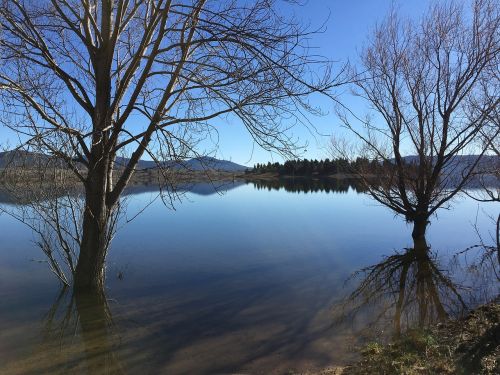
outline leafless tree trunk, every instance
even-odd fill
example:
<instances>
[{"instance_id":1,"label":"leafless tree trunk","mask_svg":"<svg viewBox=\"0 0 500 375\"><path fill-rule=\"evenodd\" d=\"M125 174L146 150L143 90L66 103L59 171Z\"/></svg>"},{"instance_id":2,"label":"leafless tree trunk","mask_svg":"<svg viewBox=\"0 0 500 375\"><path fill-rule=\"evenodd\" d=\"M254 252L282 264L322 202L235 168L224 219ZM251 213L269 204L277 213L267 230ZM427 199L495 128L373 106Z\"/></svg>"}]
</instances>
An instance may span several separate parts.
<instances>
[{"instance_id":1,"label":"leafless tree trunk","mask_svg":"<svg viewBox=\"0 0 500 375\"><path fill-rule=\"evenodd\" d=\"M381 167L377 184L373 185L365 176L371 172L361 173L373 198L413 223L413 239L424 239L430 216L450 201L468 183L485 150L481 149L478 157L471 158L465 167L459 161L458 156L476 151L475 142L499 104L498 75L491 74L493 69L498 69L500 16L497 1L474 0L469 14L459 2L441 2L434 4L419 23L403 19L393 10L382 24L378 25L361 55L361 66L356 74L357 80L353 88L354 94L365 100L374 111L372 116L363 118L344 106L338 110L341 121L360 141L355 148L357 155L379 161ZM334 140L334 149L346 156L354 149L344 147ZM496 95L484 96L484 87L496 90ZM499 133L497 128L490 136L496 139Z\"/></svg>"},{"instance_id":2,"label":"leafless tree trunk","mask_svg":"<svg viewBox=\"0 0 500 375\"><path fill-rule=\"evenodd\" d=\"M317 111L306 101L309 94L326 92L335 85L328 61L309 54L306 39L312 32L280 15L275 1L261 0L249 2L209 0L40 0L34 1L0 0L0 89L4 124L20 134L27 145L62 159L84 185L85 195L82 236L74 283L75 287L83 289L100 288L104 280L103 267L107 251L109 219L142 156L148 155L164 167L163 161L187 157L213 127L212 119L228 116L241 120L255 141L264 148L291 155L296 145L286 132L291 123L304 121L304 112ZM132 155L120 169L114 167L120 152ZM287 123L284 118L296 120Z\"/></svg>"},{"instance_id":3,"label":"leafless tree trunk","mask_svg":"<svg viewBox=\"0 0 500 375\"><path fill-rule=\"evenodd\" d=\"M69 286L77 272L79 253L83 238L83 223L85 207L85 192L81 185L77 184L71 171L61 169L61 160L44 157L35 165L33 160L23 161L21 156L16 155L12 158L17 164L8 166L3 172L15 172L15 178L3 176L0 186L1 191L10 198L10 202L0 205L0 212L5 213L28 226L32 230L34 237L34 242L46 256L49 268L59 279L64 285ZM125 199L121 199L113 208L108 219L103 238L108 242L103 245L106 249L114 235L118 221L125 205Z\"/></svg>"}]
</instances>

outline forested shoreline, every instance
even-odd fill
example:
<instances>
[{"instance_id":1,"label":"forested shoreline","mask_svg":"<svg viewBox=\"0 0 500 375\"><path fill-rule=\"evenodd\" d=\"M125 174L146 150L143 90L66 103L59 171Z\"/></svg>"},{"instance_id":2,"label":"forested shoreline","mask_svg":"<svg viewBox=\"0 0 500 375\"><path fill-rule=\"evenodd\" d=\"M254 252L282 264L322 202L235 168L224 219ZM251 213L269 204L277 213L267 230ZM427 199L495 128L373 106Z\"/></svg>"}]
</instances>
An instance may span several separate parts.
<instances>
[{"instance_id":1,"label":"forested shoreline","mask_svg":"<svg viewBox=\"0 0 500 375\"><path fill-rule=\"evenodd\" d=\"M314 175L321 176L327 176L341 174L371 173L375 174L381 171L384 165L377 161L359 157L353 161L344 158L317 160L302 159L288 160L282 163L278 162L258 163L254 165L253 169L246 170L246 174L255 175L269 173L285 176L310 176Z\"/></svg>"}]
</instances>

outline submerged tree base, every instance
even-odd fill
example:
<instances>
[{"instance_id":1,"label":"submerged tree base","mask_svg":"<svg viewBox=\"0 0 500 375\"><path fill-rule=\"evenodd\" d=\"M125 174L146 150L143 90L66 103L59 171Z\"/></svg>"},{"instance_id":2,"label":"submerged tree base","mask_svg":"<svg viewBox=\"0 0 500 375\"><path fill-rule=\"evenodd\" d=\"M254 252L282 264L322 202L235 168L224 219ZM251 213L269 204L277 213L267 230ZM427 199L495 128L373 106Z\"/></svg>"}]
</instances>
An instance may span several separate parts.
<instances>
[{"instance_id":1,"label":"submerged tree base","mask_svg":"<svg viewBox=\"0 0 500 375\"><path fill-rule=\"evenodd\" d=\"M409 331L393 342L387 345L376 343L368 344L362 352L363 357L361 361L345 368L343 374L347 375L366 374L500 374L500 295L495 301L477 308L463 319L453 320L437 325L430 329Z\"/></svg>"}]
</instances>

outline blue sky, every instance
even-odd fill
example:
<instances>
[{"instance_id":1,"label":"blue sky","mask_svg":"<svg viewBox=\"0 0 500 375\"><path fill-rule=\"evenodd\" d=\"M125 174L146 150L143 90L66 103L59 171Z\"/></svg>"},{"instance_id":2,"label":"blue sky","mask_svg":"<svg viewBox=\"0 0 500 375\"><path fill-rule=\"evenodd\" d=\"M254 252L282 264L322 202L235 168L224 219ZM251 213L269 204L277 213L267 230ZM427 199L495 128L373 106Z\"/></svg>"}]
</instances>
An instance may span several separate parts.
<instances>
[{"instance_id":1,"label":"blue sky","mask_svg":"<svg viewBox=\"0 0 500 375\"><path fill-rule=\"evenodd\" d=\"M432 0L408 0L404 1L382 0L309 0L303 2L303 6L295 6L291 9L282 9L286 11L293 11L296 17L306 23L310 23L312 27L326 24L326 31L316 36L309 42L316 52L332 60L339 61L339 66L348 59L355 64L357 56L368 35L377 22L381 22L393 3L404 15L419 18L428 8ZM218 123L219 135L219 147L218 156L242 164L249 165L270 161L281 161L282 157L252 146L252 141L249 135L240 123L236 121L230 123L223 121ZM326 115L319 117L311 117L310 121L314 124L318 134L313 134L305 128L294 127L293 135L308 145L303 157L320 159L328 156L326 148L331 135L349 136L335 117L333 104L329 99L317 97L313 99L312 104L320 107ZM367 111L363 105L355 104L346 89L341 89L339 93L342 100L350 103L355 106L356 111L363 113Z\"/></svg>"},{"instance_id":2,"label":"blue sky","mask_svg":"<svg viewBox=\"0 0 500 375\"><path fill-rule=\"evenodd\" d=\"M331 60L338 61L339 67L349 59L352 63L356 63L358 52L376 23L381 21L389 10L392 4L396 5L402 14L414 17L420 17L427 9L432 0L314 0L302 0L302 5L293 5L284 1L280 4L282 13L293 13L294 17L314 28L325 25L327 29L321 34L315 35L313 39L309 42L315 53L319 54ZM239 120L232 115L231 119L219 119L211 123L216 126L219 136L217 157L251 166L256 163L271 161L282 161L281 156L263 150L253 143L251 137ZM320 117L311 116L309 120L314 125L315 131L302 127L295 127L291 134L302 144L309 144L302 157L322 159L329 156L325 148L332 135L341 136L348 134L341 126L334 113L333 103L329 99L321 97L314 97L310 102L322 110L325 115ZM361 114L367 112L364 106L354 101L345 88L338 91L341 100L349 104L356 112ZM17 140L6 129L0 129L0 144L14 146Z\"/></svg>"}]
</instances>

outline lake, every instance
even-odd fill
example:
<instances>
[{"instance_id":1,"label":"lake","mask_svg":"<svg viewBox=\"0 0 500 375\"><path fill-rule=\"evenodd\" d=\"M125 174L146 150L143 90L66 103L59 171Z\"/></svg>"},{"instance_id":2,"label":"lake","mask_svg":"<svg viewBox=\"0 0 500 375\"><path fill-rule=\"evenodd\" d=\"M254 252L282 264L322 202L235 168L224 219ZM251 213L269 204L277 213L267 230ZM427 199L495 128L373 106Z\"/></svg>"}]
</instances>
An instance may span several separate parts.
<instances>
[{"instance_id":1,"label":"lake","mask_svg":"<svg viewBox=\"0 0 500 375\"><path fill-rule=\"evenodd\" d=\"M101 374L179 374L246 373L279 374L318 370L330 366L339 366L356 359L356 348L371 339L389 334L393 327L391 310L378 320L378 312L390 304L391 296L384 294L373 303L364 303L354 315L347 312L350 303L340 304L358 286L359 278L347 280L356 270L379 263L412 247L411 226L349 184L338 184L332 188L271 184L235 183L216 193L209 184L198 184L187 189L180 202L175 202L175 210L166 208L153 189L131 189L127 198L128 207L107 258L106 294L87 298L74 298L49 271L29 229L5 214L0 215L2 242L0 252L0 373L11 374L68 373ZM498 209L492 204L480 204L468 197L457 197L451 210L440 210L430 225L427 240L435 257L428 261L458 284L471 288L460 292L463 303L437 285L437 296L447 313L454 315L462 312L457 306L466 304L464 310L498 292L498 284L480 272L468 272L470 257L454 259L453 255L479 242L475 226L486 240L493 226L488 216ZM414 320L414 306L409 299L408 309L400 323L410 326ZM430 322L432 313L425 318ZM134 218L147 205L146 210Z\"/></svg>"}]
</instances>

